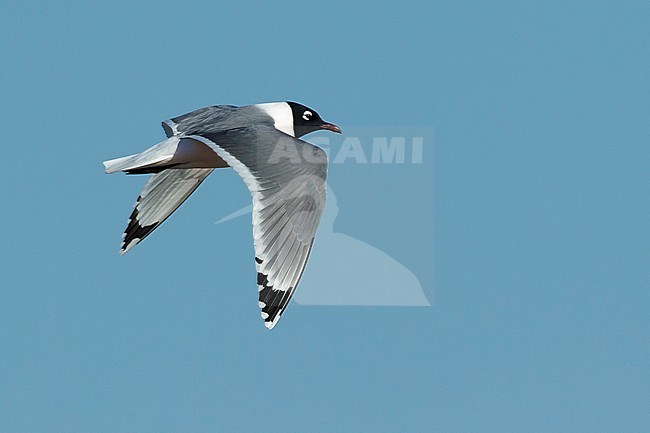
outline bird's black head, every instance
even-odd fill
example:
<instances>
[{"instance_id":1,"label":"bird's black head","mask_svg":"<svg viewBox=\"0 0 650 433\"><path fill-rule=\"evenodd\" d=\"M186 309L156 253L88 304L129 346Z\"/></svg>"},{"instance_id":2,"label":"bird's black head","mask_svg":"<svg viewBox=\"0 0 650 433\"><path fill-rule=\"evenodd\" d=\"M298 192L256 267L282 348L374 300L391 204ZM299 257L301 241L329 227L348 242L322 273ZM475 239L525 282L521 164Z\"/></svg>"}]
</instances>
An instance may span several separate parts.
<instances>
[{"instance_id":1,"label":"bird's black head","mask_svg":"<svg viewBox=\"0 0 650 433\"><path fill-rule=\"evenodd\" d=\"M331 123L325 122L316 111L296 102L287 101L287 103L291 108L293 116L294 132L296 138L300 137L308 133L320 130L327 130L338 133L341 133L341 129L337 126Z\"/></svg>"}]
</instances>

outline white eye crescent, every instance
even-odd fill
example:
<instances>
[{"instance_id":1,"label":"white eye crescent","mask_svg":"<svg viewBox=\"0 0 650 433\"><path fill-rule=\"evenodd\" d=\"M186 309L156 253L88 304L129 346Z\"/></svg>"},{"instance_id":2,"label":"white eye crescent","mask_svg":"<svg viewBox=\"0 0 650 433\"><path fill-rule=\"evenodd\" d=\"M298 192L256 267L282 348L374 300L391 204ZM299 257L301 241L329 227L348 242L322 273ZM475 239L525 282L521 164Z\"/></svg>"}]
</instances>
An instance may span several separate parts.
<instances>
[{"instance_id":1,"label":"white eye crescent","mask_svg":"<svg viewBox=\"0 0 650 433\"><path fill-rule=\"evenodd\" d=\"M307 110L303 113L302 118L307 121L311 120L312 114L313 116L312 112L311 112Z\"/></svg>"}]
</instances>

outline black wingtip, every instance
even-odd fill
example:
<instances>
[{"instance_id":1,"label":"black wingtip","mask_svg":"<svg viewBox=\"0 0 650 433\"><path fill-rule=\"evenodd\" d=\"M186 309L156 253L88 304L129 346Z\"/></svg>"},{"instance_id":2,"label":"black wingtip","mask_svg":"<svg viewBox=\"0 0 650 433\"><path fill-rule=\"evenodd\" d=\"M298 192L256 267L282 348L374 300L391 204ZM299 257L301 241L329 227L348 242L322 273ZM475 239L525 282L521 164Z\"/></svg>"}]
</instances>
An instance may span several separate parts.
<instances>
[{"instance_id":1,"label":"black wingtip","mask_svg":"<svg viewBox=\"0 0 650 433\"><path fill-rule=\"evenodd\" d=\"M123 242L120 250L120 254L123 255L138 244L160 225L160 222L149 225L141 225L138 216L139 212L137 207L142 197L139 196L133 211L130 217L126 228L123 235Z\"/></svg>"},{"instance_id":2,"label":"black wingtip","mask_svg":"<svg viewBox=\"0 0 650 433\"><path fill-rule=\"evenodd\" d=\"M292 292L292 288L288 288L286 291L280 290L274 290L272 285L269 284L268 276L264 273L258 272L257 277L257 282L260 287L258 304L261 309L261 316L264 320L264 324L268 329L272 329L277 323L281 316L286 305L286 296Z\"/></svg>"}]
</instances>

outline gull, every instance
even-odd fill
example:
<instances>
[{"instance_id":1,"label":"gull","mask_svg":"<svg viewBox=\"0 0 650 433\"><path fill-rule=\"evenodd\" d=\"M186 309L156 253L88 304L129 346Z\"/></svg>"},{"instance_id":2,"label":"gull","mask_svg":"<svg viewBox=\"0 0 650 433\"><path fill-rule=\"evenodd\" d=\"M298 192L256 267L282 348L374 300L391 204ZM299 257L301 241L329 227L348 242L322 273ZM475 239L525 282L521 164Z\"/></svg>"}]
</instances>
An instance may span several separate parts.
<instances>
[{"instance_id":1,"label":"gull","mask_svg":"<svg viewBox=\"0 0 650 433\"><path fill-rule=\"evenodd\" d=\"M241 177L252 196L252 214L255 260L261 315L267 328L272 329L277 323L296 289L303 272L314 241L314 236L325 207L327 164L327 156L324 150L298 138L317 129L341 133L339 126L324 121L316 111L296 102L284 101L243 106L223 105L205 107L162 122L167 139L140 153L103 162L106 173L123 172L130 174L152 174L138 197L124 233L120 253L126 253L150 234L187 199L214 169L230 167Z\"/></svg>"}]
</instances>

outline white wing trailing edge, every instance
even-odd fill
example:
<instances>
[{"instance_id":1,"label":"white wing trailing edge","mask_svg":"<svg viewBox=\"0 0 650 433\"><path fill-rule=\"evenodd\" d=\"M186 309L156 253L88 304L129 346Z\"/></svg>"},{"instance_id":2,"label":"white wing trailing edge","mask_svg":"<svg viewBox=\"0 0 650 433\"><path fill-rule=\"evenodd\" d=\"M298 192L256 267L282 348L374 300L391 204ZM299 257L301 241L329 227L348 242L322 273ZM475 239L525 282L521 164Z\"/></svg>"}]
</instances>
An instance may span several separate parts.
<instances>
[{"instance_id":1,"label":"white wing trailing edge","mask_svg":"<svg viewBox=\"0 0 650 433\"><path fill-rule=\"evenodd\" d=\"M270 330L276 325L297 287L307 262L317 228L325 206L327 162L327 156L322 149L283 133L273 127L258 126L213 134L205 134L192 136L210 147L239 174L251 193L253 204L252 211L255 258L259 296L258 303L265 326Z\"/></svg>"},{"instance_id":2,"label":"white wing trailing edge","mask_svg":"<svg viewBox=\"0 0 650 433\"><path fill-rule=\"evenodd\" d=\"M162 126L168 138L141 153L103 162L107 173L122 171L128 174L152 174L138 198L124 233L120 253L124 254L140 242L168 218L198 187L214 168L232 167L243 180L252 196L253 232L258 291L258 303L265 326L270 329L276 325L296 289L304 270L325 205L327 166L327 155L323 150L298 138L310 132L324 130L340 133L340 128L323 120L315 111L297 103L284 101L239 107L227 105L204 107L163 122Z\"/></svg>"}]
</instances>

